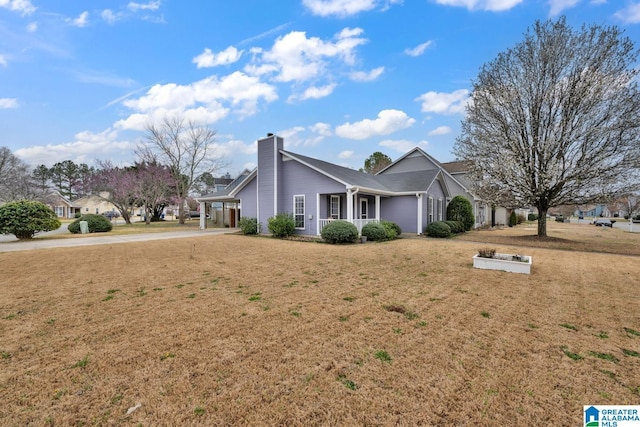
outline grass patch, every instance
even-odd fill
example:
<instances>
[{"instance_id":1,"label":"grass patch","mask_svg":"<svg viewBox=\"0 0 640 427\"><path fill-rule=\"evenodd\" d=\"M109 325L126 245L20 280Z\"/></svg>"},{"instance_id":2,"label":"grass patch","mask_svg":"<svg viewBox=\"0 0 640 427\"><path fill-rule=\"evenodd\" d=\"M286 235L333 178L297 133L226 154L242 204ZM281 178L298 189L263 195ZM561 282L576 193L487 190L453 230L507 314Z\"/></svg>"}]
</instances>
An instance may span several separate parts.
<instances>
[{"instance_id":1,"label":"grass patch","mask_svg":"<svg viewBox=\"0 0 640 427\"><path fill-rule=\"evenodd\" d=\"M408 320L414 320L419 318L419 315L416 313L412 311L407 311L404 313L404 317Z\"/></svg>"},{"instance_id":2,"label":"grass patch","mask_svg":"<svg viewBox=\"0 0 640 427\"><path fill-rule=\"evenodd\" d=\"M196 294L192 293L193 294L189 294L187 297L187 298L192 299L194 299L196 296Z\"/></svg>"},{"instance_id":3,"label":"grass patch","mask_svg":"<svg viewBox=\"0 0 640 427\"><path fill-rule=\"evenodd\" d=\"M482 317L486 318L490 318L490 314L488 312L484 311L482 311L481 314Z\"/></svg>"},{"instance_id":4,"label":"grass patch","mask_svg":"<svg viewBox=\"0 0 640 427\"><path fill-rule=\"evenodd\" d=\"M88 356L87 354L84 358L78 361L73 365L72 364L72 368L83 368L87 366L89 362Z\"/></svg>"},{"instance_id":5,"label":"grass patch","mask_svg":"<svg viewBox=\"0 0 640 427\"><path fill-rule=\"evenodd\" d=\"M582 358L584 357L576 353L574 353L568 350L566 346L561 346L561 349L565 355L573 360L574 360L576 361L584 359Z\"/></svg>"},{"instance_id":6,"label":"grass patch","mask_svg":"<svg viewBox=\"0 0 640 427\"><path fill-rule=\"evenodd\" d=\"M353 297L347 296L349 297L344 297L343 300L345 301L352 302L356 299Z\"/></svg>"},{"instance_id":7,"label":"grass patch","mask_svg":"<svg viewBox=\"0 0 640 427\"><path fill-rule=\"evenodd\" d=\"M563 323L558 326L560 326L570 330L577 331L578 329L575 325L567 323Z\"/></svg>"},{"instance_id":8,"label":"grass patch","mask_svg":"<svg viewBox=\"0 0 640 427\"><path fill-rule=\"evenodd\" d=\"M196 407L194 410L194 414L197 416L201 416L205 414L205 409L201 407Z\"/></svg>"},{"instance_id":9,"label":"grass patch","mask_svg":"<svg viewBox=\"0 0 640 427\"><path fill-rule=\"evenodd\" d=\"M607 333L603 331L601 331L597 336L598 338L603 339L608 339L609 337Z\"/></svg>"},{"instance_id":10,"label":"grass patch","mask_svg":"<svg viewBox=\"0 0 640 427\"><path fill-rule=\"evenodd\" d=\"M0 352L0 356L3 360L7 360L11 358L11 354L5 351L1 351L3 352Z\"/></svg>"},{"instance_id":11,"label":"grass patch","mask_svg":"<svg viewBox=\"0 0 640 427\"><path fill-rule=\"evenodd\" d=\"M636 336L640 336L640 332L639 332L636 330L630 328L624 327L625 332L630 335Z\"/></svg>"},{"instance_id":12,"label":"grass patch","mask_svg":"<svg viewBox=\"0 0 640 427\"><path fill-rule=\"evenodd\" d=\"M358 387L356 383L349 379L344 374L340 374L339 376L338 374L337 380L343 384L344 386L350 390L354 390L354 391L358 389Z\"/></svg>"},{"instance_id":13,"label":"grass patch","mask_svg":"<svg viewBox=\"0 0 640 427\"><path fill-rule=\"evenodd\" d=\"M375 358L385 363L391 363L392 359L392 357L384 350L379 350L374 353L374 358Z\"/></svg>"},{"instance_id":14,"label":"grass patch","mask_svg":"<svg viewBox=\"0 0 640 427\"><path fill-rule=\"evenodd\" d=\"M160 356L160 360L163 361L168 359L175 358L176 356L175 354L171 352L168 352Z\"/></svg>"},{"instance_id":15,"label":"grass patch","mask_svg":"<svg viewBox=\"0 0 640 427\"><path fill-rule=\"evenodd\" d=\"M112 293L111 295L107 295L106 297L101 300L103 301L109 301L113 299L114 299L114 295Z\"/></svg>"},{"instance_id":16,"label":"grass patch","mask_svg":"<svg viewBox=\"0 0 640 427\"><path fill-rule=\"evenodd\" d=\"M260 301L262 297L260 292L259 292L251 295L248 300L251 301Z\"/></svg>"},{"instance_id":17,"label":"grass patch","mask_svg":"<svg viewBox=\"0 0 640 427\"><path fill-rule=\"evenodd\" d=\"M619 361L616 357L610 354L590 351L588 355L601 359L613 362L614 363L618 363Z\"/></svg>"},{"instance_id":18,"label":"grass patch","mask_svg":"<svg viewBox=\"0 0 640 427\"><path fill-rule=\"evenodd\" d=\"M639 353L635 351L626 349L622 349L623 353L628 356L636 357L640 357L640 353Z\"/></svg>"}]
</instances>

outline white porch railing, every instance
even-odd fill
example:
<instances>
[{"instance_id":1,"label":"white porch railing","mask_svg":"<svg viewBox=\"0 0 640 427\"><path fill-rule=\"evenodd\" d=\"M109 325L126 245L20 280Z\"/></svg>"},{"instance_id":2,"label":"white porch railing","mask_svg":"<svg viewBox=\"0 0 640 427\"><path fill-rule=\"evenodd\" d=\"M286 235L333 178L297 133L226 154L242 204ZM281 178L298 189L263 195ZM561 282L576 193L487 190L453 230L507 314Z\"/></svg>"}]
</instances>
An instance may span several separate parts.
<instances>
[{"instance_id":1,"label":"white porch railing","mask_svg":"<svg viewBox=\"0 0 640 427\"><path fill-rule=\"evenodd\" d=\"M328 224L333 221L341 220L350 222L355 225L357 229L359 234L360 234L363 226L369 223L377 223L380 221L377 219L354 219L350 221L346 219L335 219L329 218L327 219L319 219L319 225L318 234L320 234L323 228Z\"/></svg>"}]
</instances>

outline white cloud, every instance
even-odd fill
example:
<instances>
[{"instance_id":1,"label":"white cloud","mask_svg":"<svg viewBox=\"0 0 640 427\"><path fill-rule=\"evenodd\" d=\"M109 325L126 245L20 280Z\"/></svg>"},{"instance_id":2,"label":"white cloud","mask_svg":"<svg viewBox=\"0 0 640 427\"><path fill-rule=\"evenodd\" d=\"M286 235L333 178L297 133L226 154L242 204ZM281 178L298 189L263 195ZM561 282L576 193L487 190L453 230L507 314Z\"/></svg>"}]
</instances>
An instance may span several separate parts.
<instances>
[{"instance_id":1,"label":"white cloud","mask_svg":"<svg viewBox=\"0 0 640 427\"><path fill-rule=\"evenodd\" d=\"M30 0L0 0L0 6L9 10L21 13L23 16L32 14L37 9L31 4Z\"/></svg>"},{"instance_id":2,"label":"white cloud","mask_svg":"<svg viewBox=\"0 0 640 427\"><path fill-rule=\"evenodd\" d=\"M118 13L114 13L111 9L106 9L101 12L101 16L103 20L110 24L113 24L117 21L122 18L122 14Z\"/></svg>"},{"instance_id":3,"label":"white cloud","mask_svg":"<svg viewBox=\"0 0 640 427\"><path fill-rule=\"evenodd\" d=\"M417 101L422 101L422 112L441 114L454 114L463 113L466 105L469 99L469 91L465 89L460 89L451 93L435 92L431 91L424 94L415 99Z\"/></svg>"},{"instance_id":4,"label":"white cloud","mask_svg":"<svg viewBox=\"0 0 640 427\"><path fill-rule=\"evenodd\" d=\"M333 16L344 17L357 14L361 12L368 11L374 9L376 5L376 0L303 0L303 5L309 9L314 15L326 17L327 16Z\"/></svg>"},{"instance_id":5,"label":"white cloud","mask_svg":"<svg viewBox=\"0 0 640 427\"><path fill-rule=\"evenodd\" d=\"M410 56L415 57L422 55L425 51L428 48L433 45L433 41L429 40L429 41L423 43L413 48L408 49L410 48L405 49L404 53Z\"/></svg>"},{"instance_id":6,"label":"white cloud","mask_svg":"<svg viewBox=\"0 0 640 427\"><path fill-rule=\"evenodd\" d=\"M158 10L160 6L161 2L159 1L151 1L147 3L146 4L133 2L129 2L127 6L128 9L134 12L136 12L140 10Z\"/></svg>"},{"instance_id":7,"label":"white cloud","mask_svg":"<svg viewBox=\"0 0 640 427\"><path fill-rule=\"evenodd\" d=\"M148 120L157 120L167 115L182 114L187 118L202 123L213 123L228 115L230 111L243 116L254 115L257 111L258 101L270 102L275 101L278 97L273 86L260 82L256 77L248 76L240 72L235 72L221 78L214 76L186 85L179 85L174 83L153 85L141 98L126 100L122 104L135 111L132 115L116 124L117 128L136 129L143 129Z\"/></svg>"},{"instance_id":8,"label":"white cloud","mask_svg":"<svg viewBox=\"0 0 640 427\"><path fill-rule=\"evenodd\" d=\"M337 84L330 84L325 86L321 87L312 86L308 88L301 94L297 95L293 95L288 98L288 101L291 102L298 100L319 99L330 95L334 90Z\"/></svg>"},{"instance_id":9,"label":"white cloud","mask_svg":"<svg viewBox=\"0 0 640 427\"><path fill-rule=\"evenodd\" d=\"M8 61L5 55L0 54L0 66L4 66L6 68L8 65Z\"/></svg>"},{"instance_id":10,"label":"white cloud","mask_svg":"<svg viewBox=\"0 0 640 427\"><path fill-rule=\"evenodd\" d=\"M411 118L402 111L390 109L380 111L376 119L365 119L359 122L351 123L347 123L336 127L335 133L339 136L350 139L360 140L379 135L386 135L410 127L415 123L415 119Z\"/></svg>"},{"instance_id":11,"label":"white cloud","mask_svg":"<svg viewBox=\"0 0 640 427\"><path fill-rule=\"evenodd\" d=\"M502 11L511 9L522 2L524 0L435 0L437 4L459 7L464 7L470 10Z\"/></svg>"},{"instance_id":12,"label":"white cloud","mask_svg":"<svg viewBox=\"0 0 640 427\"><path fill-rule=\"evenodd\" d=\"M553 17L558 15L563 12L563 10L573 7L578 4L580 0L549 0L549 4L550 8L549 15Z\"/></svg>"},{"instance_id":13,"label":"white cloud","mask_svg":"<svg viewBox=\"0 0 640 427\"><path fill-rule=\"evenodd\" d=\"M230 157L240 154L251 155L257 153L257 144L255 143L247 144L239 140L234 139L224 142L215 142L212 147L212 152L215 153L216 157Z\"/></svg>"},{"instance_id":14,"label":"white cloud","mask_svg":"<svg viewBox=\"0 0 640 427\"><path fill-rule=\"evenodd\" d=\"M80 27L78 28L86 27L88 24L88 20L89 14L87 11L83 11L77 18L73 19L68 19L67 22L68 22L73 26Z\"/></svg>"},{"instance_id":15,"label":"white cloud","mask_svg":"<svg viewBox=\"0 0 640 427\"><path fill-rule=\"evenodd\" d=\"M416 147L426 148L428 145L428 141L420 141L416 142L407 140L384 140L379 143L380 147L381 146L389 148L401 153L406 153L412 149Z\"/></svg>"},{"instance_id":16,"label":"white cloud","mask_svg":"<svg viewBox=\"0 0 640 427\"><path fill-rule=\"evenodd\" d=\"M208 47L199 55L193 58L192 62L197 64L197 68L215 67L215 66L232 64L238 61L244 51L239 51L235 47L231 46L226 49L218 53L213 53Z\"/></svg>"},{"instance_id":17,"label":"white cloud","mask_svg":"<svg viewBox=\"0 0 640 427\"><path fill-rule=\"evenodd\" d=\"M18 103L16 98L0 98L0 109L9 109L18 108Z\"/></svg>"},{"instance_id":18,"label":"white cloud","mask_svg":"<svg viewBox=\"0 0 640 427\"><path fill-rule=\"evenodd\" d=\"M63 161L68 159L78 163L83 163L92 164L94 160L102 158L112 158L121 155L123 152L132 153L136 145L134 142L118 140L118 132L112 129L108 129L100 133L94 133L87 131L81 132L75 135L75 140L71 142L59 144L53 144L29 147L16 150L15 154L27 162L32 165L44 164L50 166L57 162Z\"/></svg>"},{"instance_id":19,"label":"white cloud","mask_svg":"<svg viewBox=\"0 0 640 427\"><path fill-rule=\"evenodd\" d=\"M309 127L310 130L324 137L331 136L332 134L330 125L326 123L319 122Z\"/></svg>"},{"instance_id":20,"label":"white cloud","mask_svg":"<svg viewBox=\"0 0 640 427\"><path fill-rule=\"evenodd\" d=\"M300 82L324 76L330 73L330 69L334 62L339 60L348 65L354 65L356 56L355 49L359 46L367 42L367 40L358 36L362 34L363 30L359 28L345 28L334 36L335 41L321 39L317 37L307 37L305 32L293 31L277 39L269 51L253 50L254 62L245 68L246 72L255 75L275 74L273 78L277 81L286 82Z\"/></svg>"},{"instance_id":21,"label":"white cloud","mask_svg":"<svg viewBox=\"0 0 640 427\"><path fill-rule=\"evenodd\" d=\"M338 158L343 159L348 159L354 156L354 151L350 150L346 150L344 151L343 151L338 154Z\"/></svg>"},{"instance_id":22,"label":"white cloud","mask_svg":"<svg viewBox=\"0 0 640 427\"><path fill-rule=\"evenodd\" d=\"M446 126L439 126L428 133L429 136L442 135L448 134L451 133L452 129L450 127Z\"/></svg>"},{"instance_id":23,"label":"white cloud","mask_svg":"<svg viewBox=\"0 0 640 427\"><path fill-rule=\"evenodd\" d=\"M33 33L37 31L38 27L38 23L34 21L34 22L29 23L26 27L26 30L31 33Z\"/></svg>"},{"instance_id":24,"label":"white cloud","mask_svg":"<svg viewBox=\"0 0 640 427\"><path fill-rule=\"evenodd\" d=\"M359 71L350 73L349 78L354 81L363 82L367 82L376 80L383 73L385 69L384 67L378 67L368 72Z\"/></svg>"},{"instance_id":25,"label":"white cloud","mask_svg":"<svg viewBox=\"0 0 640 427\"><path fill-rule=\"evenodd\" d=\"M629 24L633 24L640 23L640 3L634 3L636 4L631 4L627 7L618 11L614 15L615 17L624 23Z\"/></svg>"}]
</instances>

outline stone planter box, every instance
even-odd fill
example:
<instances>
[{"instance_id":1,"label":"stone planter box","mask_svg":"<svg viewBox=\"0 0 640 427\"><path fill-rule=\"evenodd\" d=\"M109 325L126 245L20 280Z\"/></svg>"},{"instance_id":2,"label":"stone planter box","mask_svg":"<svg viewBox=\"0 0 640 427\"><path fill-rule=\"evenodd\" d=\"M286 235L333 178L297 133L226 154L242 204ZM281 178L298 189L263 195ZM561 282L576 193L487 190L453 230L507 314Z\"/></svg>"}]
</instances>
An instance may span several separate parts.
<instances>
[{"instance_id":1,"label":"stone planter box","mask_svg":"<svg viewBox=\"0 0 640 427\"><path fill-rule=\"evenodd\" d=\"M512 261L513 254L502 254L496 253L494 258L484 258L477 255L473 257L473 268L497 270L516 273L526 274L530 274L532 262L532 256L524 256L526 261Z\"/></svg>"}]
</instances>

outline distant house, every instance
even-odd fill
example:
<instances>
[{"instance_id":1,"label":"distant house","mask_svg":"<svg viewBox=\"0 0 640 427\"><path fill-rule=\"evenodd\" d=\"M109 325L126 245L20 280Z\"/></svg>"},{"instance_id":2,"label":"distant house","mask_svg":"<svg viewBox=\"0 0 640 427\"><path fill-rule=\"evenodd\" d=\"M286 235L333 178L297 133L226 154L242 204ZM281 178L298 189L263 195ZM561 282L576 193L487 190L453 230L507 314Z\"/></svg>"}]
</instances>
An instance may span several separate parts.
<instances>
[{"instance_id":1,"label":"distant house","mask_svg":"<svg viewBox=\"0 0 640 427\"><path fill-rule=\"evenodd\" d=\"M57 191L52 191L46 198L46 203L55 213L58 218L74 218L77 212L80 212L81 206L74 202L72 202Z\"/></svg>"},{"instance_id":2,"label":"distant house","mask_svg":"<svg viewBox=\"0 0 640 427\"><path fill-rule=\"evenodd\" d=\"M282 212L293 213L297 234L318 235L329 222L340 219L353 223L360 230L365 223L387 220L397 223L404 232L421 234L429 223L445 219L447 203L456 195L462 195L475 205L476 212L486 207L476 200L463 184L444 168L439 162L419 148L413 149L374 176L310 157L284 150L284 140L280 137L271 134L258 141L258 167L252 171L242 174L224 190L197 198L201 213L207 212L207 207L215 203L223 203L227 206L233 206L233 217L227 225L233 226L241 216L257 218L265 231L268 218ZM475 215L479 220L476 226L484 225L485 215ZM205 217L201 214L201 229L206 227Z\"/></svg>"},{"instance_id":3,"label":"distant house","mask_svg":"<svg viewBox=\"0 0 640 427\"><path fill-rule=\"evenodd\" d=\"M96 195L88 195L75 200L73 204L80 208L79 212L82 214L102 214L106 212L119 212L115 205L108 201L109 193L107 192L102 192Z\"/></svg>"}]
</instances>

